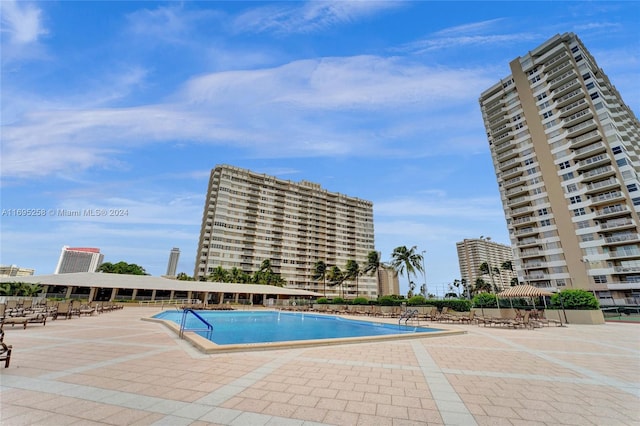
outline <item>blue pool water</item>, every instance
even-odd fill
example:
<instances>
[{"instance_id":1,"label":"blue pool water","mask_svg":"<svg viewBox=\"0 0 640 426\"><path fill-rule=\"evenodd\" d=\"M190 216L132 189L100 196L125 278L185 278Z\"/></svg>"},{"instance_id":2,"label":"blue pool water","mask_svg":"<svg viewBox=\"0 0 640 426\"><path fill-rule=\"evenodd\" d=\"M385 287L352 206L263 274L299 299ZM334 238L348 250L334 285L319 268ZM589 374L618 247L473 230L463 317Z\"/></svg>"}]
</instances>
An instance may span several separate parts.
<instances>
[{"instance_id":1,"label":"blue pool water","mask_svg":"<svg viewBox=\"0 0 640 426\"><path fill-rule=\"evenodd\" d=\"M262 343L291 341L373 336L405 334L410 333L426 333L440 330L432 328L373 323L365 321L349 320L337 317L304 313L289 313L269 311L242 311L226 312L214 311L197 311L197 313L213 325L213 332L210 340L219 345ZM188 313L185 330L192 330L207 338L207 331L201 331L205 325L193 315ZM154 316L154 318L172 321L179 325L182 319L182 311L165 311Z\"/></svg>"}]
</instances>

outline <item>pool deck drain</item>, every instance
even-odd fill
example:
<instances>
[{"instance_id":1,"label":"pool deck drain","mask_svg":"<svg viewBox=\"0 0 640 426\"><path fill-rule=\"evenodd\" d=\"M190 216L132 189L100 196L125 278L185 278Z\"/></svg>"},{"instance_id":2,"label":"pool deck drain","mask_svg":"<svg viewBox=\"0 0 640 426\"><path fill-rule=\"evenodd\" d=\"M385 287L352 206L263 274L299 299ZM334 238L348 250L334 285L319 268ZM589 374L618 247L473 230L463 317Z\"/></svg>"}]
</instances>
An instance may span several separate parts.
<instances>
[{"instance_id":1,"label":"pool deck drain","mask_svg":"<svg viewBox=\"0 0 640 426\"><path fill-rule=\"evenodd\" d=\"M47 326L7 327L5 342L14 345L10 368L0 369L0 424L13 426L77 424L88 425L367 425L571 425L639 425L640 419L640 343L637 324L572 325L531 330L516 330L457 325L449 327L467 334L361 343L249 352L204 354L158 323L139 320L159 312L153 308L131 307L97 316L47 322Z\"/></svg>"}]
</instances>

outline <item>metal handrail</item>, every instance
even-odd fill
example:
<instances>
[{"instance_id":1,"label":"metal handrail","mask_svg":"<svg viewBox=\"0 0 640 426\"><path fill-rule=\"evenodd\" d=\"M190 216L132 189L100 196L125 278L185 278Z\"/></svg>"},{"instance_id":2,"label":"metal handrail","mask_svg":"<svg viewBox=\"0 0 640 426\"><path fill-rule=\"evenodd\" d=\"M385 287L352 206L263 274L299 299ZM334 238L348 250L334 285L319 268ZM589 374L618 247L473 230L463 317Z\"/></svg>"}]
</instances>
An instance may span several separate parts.
<instances>
[{"instance_id":1,"label":"metal handrail","mask_svg":"<svg viewBox=\"0 0 640 426\"><path fill-rule=\"evenodd\" d=\"M206 325L207 329L188 329L191 331L202 331L206 330L207 332L206 338L211 340L211 336L213 332L213 325L209 323L206 319L192 309L190 308L184 308L182 316L179 335L181 339L184 338L184 332L186 329L186 319L188 314L190 313L192 314L203 323Z\"/></svg>"}]
</instances>

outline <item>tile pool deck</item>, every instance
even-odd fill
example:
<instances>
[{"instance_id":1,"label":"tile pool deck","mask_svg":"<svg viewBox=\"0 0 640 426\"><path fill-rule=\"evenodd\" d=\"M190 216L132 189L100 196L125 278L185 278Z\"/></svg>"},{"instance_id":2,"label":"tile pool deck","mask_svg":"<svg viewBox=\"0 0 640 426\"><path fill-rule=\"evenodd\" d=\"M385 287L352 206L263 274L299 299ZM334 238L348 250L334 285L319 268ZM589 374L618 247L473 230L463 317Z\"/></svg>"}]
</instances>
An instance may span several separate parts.
<instances>
[{"instance_id":1,"label":"tile pool deck","mask_svg":"<svg viewBox=\"0 0 640 426\"><path fill-rule=\"evenodd\" d=\"M159 311L154 308L128 307L122 310L95 316L30 325L26 328L6 326L5 342L14 346L10 368L0 370L0 424L5 425L352 425L640 425L640 329L638 324L611 323L596 326L576 325L529 330L486 328L473 325L438 325L445 328L466 330L466 334L403 340L210 355L202 354L162 324L139 320Z\"/></svg>"}]
</instances>

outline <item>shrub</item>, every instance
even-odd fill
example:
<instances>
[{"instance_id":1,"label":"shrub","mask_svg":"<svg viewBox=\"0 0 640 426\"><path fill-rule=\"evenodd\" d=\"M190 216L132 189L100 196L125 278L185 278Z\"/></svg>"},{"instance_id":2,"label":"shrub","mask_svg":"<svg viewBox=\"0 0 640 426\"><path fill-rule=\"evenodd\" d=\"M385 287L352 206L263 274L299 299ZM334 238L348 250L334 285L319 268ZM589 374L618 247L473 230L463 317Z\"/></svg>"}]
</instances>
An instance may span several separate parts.
<instances>
[{"instance_id":1,"label":"shrub","mask_svg":"<svg viewBox=\"0 0 640 426\"><path fill-rule=\"evenodd\" d=\"M399 299L392 295L385 295L387 296L382 296L378 298L378 301L379 305L384 306L399 306L401 303Z\"/></svg>"},{"instance_id":2,"label":"shrub","mask_svg":"<svg viewBox=\"0 0 640 426\"><path fill-rule=\"evenodd\" d=\"M317 304L328 304L329 302L327 298L325 297L320 297L322 298L318 298L316 301Z\"/></svg>"},{"instance_id":3,"label":"shrub","mask_svg":"<svg viewBox=\"0 0 640 426\"><path fill-rule=\"evenodd\" d=\"M333 298L331 302L333 304L344 304L346 303L345 299L344 299L340 297L335 297L337 298Z\"/></svg>"},{"instance_id":4,"label":"shrub","mask_svg":"<svg viewBox=\"0 0 640 426\"><path fill-rule=\"evenodd\" d=\"M599 303L595 296L589 291L578 289L566 289L551 296L551 309L562 309L564 304L564 309L571 310L596 310L600 308Z\"/></svg>"},{"instance_id":5,"label":"shrub","mask_svg":"<svg viewBox=\"0 0 640 426\"><path fill-rule=\"evenodd\" d=\"M497 307L495 294L487 293L482 293L475 295L472 301L474 307L479 308L477 307L488 308L493 308Z\"/></svg>"},{"instance_id":6,"label":"shrub","mask_svg":"<svg viewBox=\"0 0 640 426\"><path fill-rule=\"evenodd\" d=\"M409 301L406 303L411 306L424 305L425 305L426 301L425 297L421 295L416 295L407 300Z\"/></svg>"},{"instance_id":7,"label":"shrub","mask_svg":"<svg viewBox=\"0 0 640 426\"><path fill-rule=\"evenodd\" d=\"M367 298L363 297L357 297L353 299L351 303L354 305L367 305L369 304L369 300Z\"/></svg>"}]
</instances>

